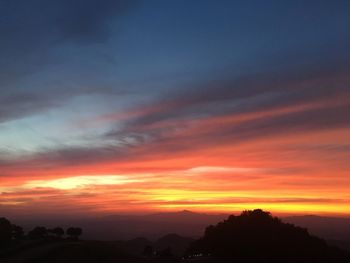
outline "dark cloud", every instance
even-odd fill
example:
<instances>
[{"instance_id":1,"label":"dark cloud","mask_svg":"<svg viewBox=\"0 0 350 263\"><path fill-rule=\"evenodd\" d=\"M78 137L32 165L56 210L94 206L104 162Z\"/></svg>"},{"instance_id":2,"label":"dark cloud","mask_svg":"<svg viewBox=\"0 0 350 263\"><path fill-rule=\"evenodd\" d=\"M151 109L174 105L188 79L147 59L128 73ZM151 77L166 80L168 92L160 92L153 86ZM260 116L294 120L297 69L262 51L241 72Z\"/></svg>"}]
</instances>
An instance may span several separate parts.
<instances>
[{"instance_id":1,"label":"dark cloud","mask_svg":"<svg viewBox=\"0 0 350 263\"><path fill-rule=\"evenodd\" d=\"M6 36L0 43L0 49L2 56L1 62L6 63L6 70L2 71L1 82L6 84L4 79L6 76L8 81L19 77L23 74L32 72L44 64L52 62L52 58L49 58L48 49L59 44L63 41L72 41L82 45L101 42L105 41L108 36L109 29L108 20L122 15L128 6L130 6L130 2L122 0L118 0L114 1L110 0L103 1L91 0L76 0L72 1L66 0L56 0L52 1L38 0L29 1L21 0L1 0L0 17L2 17L0 24L0 31L1 35Z\"/></svg>"},{"instance_id":2,"label":"dark cloud","mask_svg":"<svg viewBox=\"0 0 350 263\"><path fill-rule=\"evenodd\" d=\"M0 123L7 120L31 114L35 112L59 105L59 100L49 99L48 94L38 95L31 93L22 93L20 94L13 94L5 96L5 95L0 96Z\"/></svg>"},{"instance_id":3,"label":"dark cloud","mask_svg":"<svg viewBox=\"0 0 350 263\"><path fill-rule=\"evenodd\" d=\"M145 114L141 114L139 118L130 121L131 126L143 125L171 119L184 119L187 117L198 117L211 115L232 114L238 114L244 112L264 110L296 105L306 103L311 103L335 97L349 96L349 89L350 79L348 76L350 64L336 69L325 68L321 70L306 69L302 70L287 71L281 70L277 72L267 72L263 74L253 74L237 78L231 78L226 76L221 78L210 80L180 89L161 96L153 105L146 106ZM155 110L147 111L148 108Z\"/></svg>"},{"instance_id":4,"label":"dark cloud","mask_svg":"<svg viewBox=\"0 0 350 263\"><path fill-rule=\"evenodd\" d=\"M84 47L88 50L84 56L95 56L96 63L108 59L105 54L99 54L89 46L105 43L110 36L110 30L115 30L116 20L126 12L137 1L115 0L107 0L103 1L93 0L55 0L51 1L39 0L28 1L22 0L1 0L0 5L0 33L2 37L0 43L0 87L1 91L0 98L0 122L9 119L31 114L57 105L63 99L73 94L87 94L91 88L88 83L92 86L97 73L88 75L88 79L82 78L78 81L61 72L57 72L51 77L47 74L49 69L53 67L53 72L58 71L54 67L65 64L69 67L69 63L75 63L71 59L72 57L67 50ZM105 92L104 84L99 82L99 91ZM79 69L76 70L75 77L79 77ZM83 63L79 68L84 68Z\"/></svg>"},{"instance_id":5,"label":"dark cloud","mask_svg":"<svg viewBox=\"0 0 350 263\"><path fill-rule=\"evenodd\" d=\"M62 194L62 192L64 191L51 188L34 188L36 189L24 190L20 190L12 192L4 192L0 193L0 197L6 197L17 196L15 197L22 196L32 196L39 195L37 196L44 195L55 195Z\"/></svg>"},{"instance_id":6,"label":"dark cloud","mask_svg":"<svg viewBox=\"0 0 350 263\"><path fill-rule=\"evenodd\" d=\"M126 153L125 149L123 150L111 146L109 147L88 147L67 147L59 149L45 150L27 157L10 159L0 162L0 165L3 169L3 173L6 173L6 168L12 169L16 164L21 166L21 168L26 168L37 169L41 170L44 169L48 170L52 168L71 166L77 166L88 163L92 164L114 159L122 158Z\"/></svg>"},{"instance_id":7,"label":"dark cloud","mask_svg":"<svg viewBox=\"0 0 350 263\"><path fill-rule=\"evenodd\" d=\"M14 89L15 90L4 91L0 96L0 123L15 119L32 115L38 113L44 112L51 108L61 107L71 99L75 97L83 95L88 96L100 95L107 96L122 96L127 95L125 91L114 90L109 87L84 86L77 88L61 87L51 88L49 87L45 90L28 89L23 91Z\"/></svg>"},{"instance_id":8,"label":"dark cloud","mask_svg":"<svg viewBox=\"0 0 350 263\"><path fill-rule=\"evenodd\" d=\"M350 121L349 113L350 104L338 107L306 111L297 113L285 114L281 116L256 119L239 123L229 124L223 124L218 127L214 126L209 130L201 130L199 129L192 133L187 133L177 136L165 136L151 142L151 146L152 152L163 153L185 152L189 149L194 150L205 149L215 145L228 144L232 145L245 143L253 140L276 136L294 135L309 132L339 128L348 128Z\"/></svg>"},{"instance_id":9,"label":"dark cloud","mask_svg":"<svg viewBox=\"0 0 350 263\"><path fill-rule=\"evenodd\" d=\"M37 46L38 49L43 45L53 44L57 41L67 40L79 42L79 44L86 44L104 41L108 35L109 29L109 20L117 17L123 14L131 5L136 3L136 1L117 0L106 0L102 1L94 0L54 0L49 2L44 0L34 0L30 1L20 0L3 0L1 3L1 23L0 28L1 32L7 33L7 38L3 40L1 46L11 48L11 45L21 40L26 40L26 45L23 43L16 43L23 47L25 51L29 51ZM23 49L16 51L23 52Z\"/></svg>"}]
</instances>

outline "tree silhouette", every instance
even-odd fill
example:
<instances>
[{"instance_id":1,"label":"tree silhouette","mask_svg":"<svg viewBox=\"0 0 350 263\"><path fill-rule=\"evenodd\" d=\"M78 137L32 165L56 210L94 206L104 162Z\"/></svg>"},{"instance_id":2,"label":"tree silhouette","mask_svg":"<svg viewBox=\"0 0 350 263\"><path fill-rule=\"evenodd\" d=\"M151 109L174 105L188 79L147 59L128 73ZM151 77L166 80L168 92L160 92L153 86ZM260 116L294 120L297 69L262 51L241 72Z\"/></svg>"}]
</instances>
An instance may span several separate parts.
<instances>
[{"instance_id":1,"label":"tree silhouette","mask_svg":"<svg viewBox=\"0 0 350 263\"><path fill-rule=\"evenodd\" d=\"M0 218L0 248L7 246L11 241L12 235L12 229L10 221L5 218Z\"/></svg>"},{"instance_id":2,"label":"tree silhouette","mask_svg":"<svg viewBox=\"0 0 350 263\"><path fill-rule=\"evenodd\" d=\"M46 228L41 226L37 226L39 227L35 227L33 230L29 231L28 236L31 239L41 239L47 237L48 232Z\"/></svg>"},{"instance_id":3,"label":"tree silhouette","mask_svg":"<svg viewBox=\"0 0 350 263\"><path fill-rule=\"evenodd\" d=\"M229 261L242 262L350 262L348 256L345 252L329 247L324 240L311 236L306 229L289 224L284 223L276 217L272 217L270 213L258 209L253 211L245 211L239 216L232 216L214 226L207 227L205 231L204 237L194 242L187 252L187 256L193 257L204 256L209 257L216 262L225 262Z\"/></svg>"},{"instance_id":4,"label":"tree silhouette","mask_svg":"<svg viewBox=\"0 0 350 263\"><path fill-rule=\"evenodd\" d=\"M148 257L150 257L154 256L154 252L155 252L153 247L149 245L148 245L146 246L145 247L143 252L143 256Z\"/></svg>"},{"instance_id":5,"label":"tree silhouette","mask_svg":"<svg viewBox=\"0 0 350 263\"><path fill-rule=\"evenodd\" d=\"M24 232L22 227L14 224L11 225L12 231L12 235L13 239L18 240L22 239L24 236Z\"/></svg>"},{"instance_id":6,"label":"tree silhouette","mask_svg":"<svg viewBox=\"0 0 350 263\"><path fill-rule=\"evenodd\" d=\"M71 227L66 230L66 234L72 238L72 239L77 240L78 240L79 237L82 233L82 229L78 227Z\"/></svg>"},{"instance_id":7,"label":"tree silhouette","mask_svg":"<svg viewBox=\"0 0 350 263\"><path fill-rule=\"evenodd\" d=\"M54 234L57 238L61 238L64 234L64 232L63 228L59 227L55 227L55 228L49 230L50 233Z\"/></svg>"},{"instance_id":8,"label":"tree silhouette","mask_svg":"<svg viewBox=\"0 0 350 263\"><path fill-rule=\"evenodd\" d=\"M171 247L168 247L164 249L157 252L157 254L161 257L173 257L173 253L172 252Z\"/></svg>"}]
</instances>

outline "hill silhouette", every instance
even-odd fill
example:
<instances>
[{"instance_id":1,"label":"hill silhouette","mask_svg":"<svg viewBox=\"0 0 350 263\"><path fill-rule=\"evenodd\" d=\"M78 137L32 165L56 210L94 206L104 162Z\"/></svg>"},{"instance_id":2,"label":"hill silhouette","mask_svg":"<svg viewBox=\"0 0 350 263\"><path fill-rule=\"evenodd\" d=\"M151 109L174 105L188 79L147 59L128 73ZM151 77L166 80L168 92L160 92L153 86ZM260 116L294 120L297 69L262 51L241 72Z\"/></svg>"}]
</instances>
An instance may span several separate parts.
<instances>
[{"instance_id":1,"label":"hill silhouette","mask_svg":"<svg viewBox=\"0 0 350 263\"><path fill-rule=\"evenodd\" d=\"M291 224L282 222L279 218L273 216L269 213L259 209L251 211L245 211L239 216L232 215L215 225L209 225L205 230L203 237L196 240L176 234L168 234L153 241L143 238L137 238L126 241L91 241L78 238L83 231L80 227L74 227L66 228L66 233L62 227L49 228L41 226L35 227L26 234L21 227L4 218L0 218L0 262L10 263L19 262L43 262L48 263L53 262L57 263L64 262L150 262L206 262L210 263L241 262L281 262L285 263L294 262L321 262L339 263L350 262L349 252L331 246L322 239L309 234L308 230ZM176 213L179 218L185 217L198 220L203 216L187 211ZM151 219L162 219L162 221L151 221L154 223L174 220L172 214L159 214ZM212 216L204 215L208 220L212 220Z\"/></svg>"},{"instance_id":2,"label":"hill silhouette","mask_svg":"<svg viewBox=\"0 0 350 263\"><path fill-rule=\"evenodd\" d=\"M176 255L183 255L189 246L194 240L194 239L181 236L180 236L176 234L169 234L160 238L156 241L154 245L157 250L160 251L165 249L170 248L173 254Z\"/></svg>"},{"instance_id":3,"label":"hill silhouette","mask_svg":"<svg viewBox=\"0 0 350 263\"><path fill-rule=\"evenodd\" d=\"M205 262L350 262L350 258L348 253L336 248L331 247L323 240L317 237L310 235L306 229L282 222L278 217L272 217L270 213L258 209L251 211L244 211L240 216L229 216L228 219L221 222L214 226L210 226L206 228L204 236L193 243L187 252L187 258Z\"/></svg>"}]
</instances>

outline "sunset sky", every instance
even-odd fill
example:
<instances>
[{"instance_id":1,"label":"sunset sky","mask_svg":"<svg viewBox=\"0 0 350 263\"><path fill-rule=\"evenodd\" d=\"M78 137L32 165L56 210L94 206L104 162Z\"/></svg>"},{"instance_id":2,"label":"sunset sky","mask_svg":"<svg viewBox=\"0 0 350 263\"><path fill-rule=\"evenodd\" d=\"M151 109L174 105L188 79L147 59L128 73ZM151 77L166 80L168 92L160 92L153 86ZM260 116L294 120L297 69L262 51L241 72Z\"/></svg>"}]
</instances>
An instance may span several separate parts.
<instances>
[{"instance_id":1,"label":"sunset sky","mask_svg":"<svg viewBox=\"0 0 350 263\"><path fill-rule=\"evenodd\" d=\"M299 1L151 0L147 1L107 0L0 0L0 215L15 217L38 215L96 215L187 210L211 213L240 211L246 209L261 208L275 213L302 214L350 215L350 1Z\"/></svg>"}]
</instances>

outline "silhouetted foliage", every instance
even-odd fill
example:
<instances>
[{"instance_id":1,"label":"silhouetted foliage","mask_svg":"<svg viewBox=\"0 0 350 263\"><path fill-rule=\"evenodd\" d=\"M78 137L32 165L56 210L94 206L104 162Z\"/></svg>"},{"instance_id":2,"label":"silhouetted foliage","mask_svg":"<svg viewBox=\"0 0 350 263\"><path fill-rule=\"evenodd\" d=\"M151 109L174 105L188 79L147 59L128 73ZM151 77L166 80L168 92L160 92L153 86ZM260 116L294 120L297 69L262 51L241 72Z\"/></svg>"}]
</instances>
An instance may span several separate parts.
<instances>
[{"instance_id":1,"label":"silhouetted foliage","mask_svg":"<svg viewBox=\"0 0 350 263\"><path fill-rule=\"evenodd\" d=\"M143 256L147 257L151 257L154 256L154 252L155 252L153 247L149 245L148 245L144 248L143 255Z\"/></svg>"},{"instance_id":2,"label":"silhouetted foliage","mask_svg":"<svg viewBox=\"0 0 350 263\"><path fill-rule=\"evenodd\" d=\"M24 231L22 227L14 224L11 225L12 231L12 235L13 239L18 240L22 239L24 236Z\"/></svg>"},{"instance_id":3,"label":"silhouetted foliage","mask_svg":"<svg viewBox=\"0 0 350 263\"><path fill-rule=\"evenodd\" d=\"M319 238L311 236L306 229L289 224L284 223L279 219L270 215L271 214L258 209L253 211L245 211L239 216L231 216L226 220L217 224L216 226L210 226L206 228L204 237L194 242L187 252L188 257L210 258L215 262L225 262L229 261L244 262L347 262L348 258L345 252L328 246L325 241Z\"/></svg>"},{"instance_id":4,"label":"silhouetted foliage","mask_svg":"<svg viewBox=\"0 0 350 263\"><path fill-rule=\"evenodd\" d=\"M79 236L83 235L82 234L82 229L78 227L71 227L66 230L66 234L72 238L72 239L77 240L78 240Z\"/></svg>"},{"instance_id":5,"label":"silhouetted foliage","mask_svg":"<svg viewBox=\"0 0 350 263\"><path fill-rule=\"evenodd\" d=\"M55 227L55 228L49 230L49 232L56 236L57 238L61 238L64 234L64 232L63 228L59 227Z\"/></svg>"},{"instance_id":6,"label":"silhouetted foliage","mask_svg":"<svg viewBox=\"0 0 350 263\"><path fill-rule=\"evenodd\" d=\"M12 227L10 221L5 218L0 218L0 248L1 248L8 245L10 242L12 238Z\"/></svg>"},{"instance_id":7,"label":"silhouetted foliage","mask_svg":"<svg viewBox=\"0 0 350 263\"><path fill-rule=\"evenodd\" d=\"M37 228L36 226L33 230L29 231L28 236L31 239L41 239L47 237L48 233L47 229L45 227L39 226Z\"/></svg>"},{"instance_id":8,"label":"silhouetted foliage","mask_svg":"<svg viewBox=\"0 0 350 263\"><path fill-rule=\"evenodd\" d=\"M168 247L164 249L157 252L157 255L161 257L173 257L173 255L172 251L170 247Z\"/></svg>"}]
</instances>

